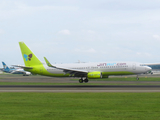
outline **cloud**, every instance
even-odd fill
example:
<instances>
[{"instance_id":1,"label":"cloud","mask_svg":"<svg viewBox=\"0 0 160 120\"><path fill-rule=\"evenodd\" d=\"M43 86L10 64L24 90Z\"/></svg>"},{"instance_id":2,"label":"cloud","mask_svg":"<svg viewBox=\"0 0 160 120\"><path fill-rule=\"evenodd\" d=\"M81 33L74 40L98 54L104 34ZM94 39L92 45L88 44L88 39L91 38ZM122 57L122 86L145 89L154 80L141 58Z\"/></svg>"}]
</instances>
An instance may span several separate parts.
<instances>
[{"instance_id":1,"label":"cloud","mask_svg":"<svg viewBox=\"0 0 160 120\"><path fill-rule=\"evenodd\" d=\"M96 32L91 30L90 30L86 31L91 34L94 34Z\"/></svg>"},{"instance_id":2,"label":"cloud","mask_svg":"<svg viewBox=\"0 0 160 120\"><path fill-rule=\"evenodd\" d=\"M50 11L54 12L61 11L75 11L79 9L78 7L72 6L68 6L62 5L64 6L48 5L50 4L46 5L45 4L43 5L35 6L28 3L17 1L12 1L10 0L6 1L2 0L1 2L0 0L0 17L1 17L0 19L4 19L13 17L17 17L22 16L34 14L40 12L40 13L46 11Z\"/></svg>"},{"instance_id":3,"label":"cloud","mask_svg":"<svg viewBox=\"0 0 160 120\"><path fill-rule=\"evenodd\" d=\"M89 4L84 5L89 8L96 9L101 9L105 10L103 9L110 10L139 10L154 9L159 9L160 5L160 1L159 0L155 0L151 1L152 0L145 0L145 4L144 2L140 0L141 1L137 1L121 0L103 0L99 2L95 1L92 0L92 5L89 6Z\"/></svg>"},{"instance_id":4,"label":"cloud","mask_svg":"<svg viewBox=\"0 0 160 120\"><path fill-rule=\"evenodd\" d=\"M69 30L65 29L66 30L62 30L57 33L65 35L70 35L71 33Z\"/></svg>"},{"instance_id":5,"label":"cloud","mask_svg":"<svg viewBox=\"0 0 160 120\"><path fill-rule=\"evenodd\" d=\"M0 29L0 34L4 34L6 32L4 30Z\"/></svg>"},{"instance_id":6,"label":"cloud","mask_svg":"<svg viewBox=\"0 0 160 120\"><path fill-rule=\"evenodd\" d=\"M150 57L153 56L149 53L145 52L137 52L136 54L137 56L146 57Z\"/></svg>"},{"instance_id":7,"label":"cloud","mask_svg":"<svg viewBox=\"0 0 160 120\"><path fill-rule=\"evenodd\" d=\"M91 48L87 50L86 51L86 52L91 53L96 53L96 50L92 48Z\"/></svg>"},{"instance_id":8,"label":"cloud","mask_svg":"<svg viewBox=\"0 0 160 120\"><path fill-rule=\"evenodd\" d=\"M82 48L80 49L75 49L75 53L76 52L89 53L96 53L97 51L96 50L92 48L88 49L84 49Z\"/></svg>"},{"instance_id":9,"label":"cloud","mask_svg":"<svg viewBox=\"0 0 160 120\"><path fill-rule=\"evenodd\" d=\"M153 35L153 38L157 39L155 40L160 40L160 36L158 35Z\"/></svg>"}]
</instances>

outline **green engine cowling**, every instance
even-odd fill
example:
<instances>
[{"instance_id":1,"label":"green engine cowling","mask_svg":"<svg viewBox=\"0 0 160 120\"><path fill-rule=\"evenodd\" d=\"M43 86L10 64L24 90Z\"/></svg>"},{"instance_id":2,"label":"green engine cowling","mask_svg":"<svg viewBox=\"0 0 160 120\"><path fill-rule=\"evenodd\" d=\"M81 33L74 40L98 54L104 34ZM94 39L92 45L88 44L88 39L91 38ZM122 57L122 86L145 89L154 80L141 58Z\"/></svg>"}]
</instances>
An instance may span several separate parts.
<instances>
[{"instance_id":1,"label":"green engine cowling","mask_svg":"<svg viewBox=\"0 0 160 120\"><path fill-rule=\"evenodd\" d=\"M89 72L87 75L87 76L89 79L93 79L102 78L102 73L98 71L94 71L96 72Z\"/></svg>"}]
</instances>

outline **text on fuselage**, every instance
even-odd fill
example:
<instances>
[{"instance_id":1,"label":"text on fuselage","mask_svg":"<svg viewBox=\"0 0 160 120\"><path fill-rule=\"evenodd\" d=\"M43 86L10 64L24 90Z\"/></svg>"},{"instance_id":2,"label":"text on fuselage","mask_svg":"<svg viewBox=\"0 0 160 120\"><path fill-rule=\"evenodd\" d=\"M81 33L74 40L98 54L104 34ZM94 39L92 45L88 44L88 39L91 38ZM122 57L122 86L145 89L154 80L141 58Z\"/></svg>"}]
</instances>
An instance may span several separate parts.
<instances>
[{"instance_id":1,"label":"text on fuselage","mask_svg":"<svg viewBox=\"0 0 160 120\"><path fill-rule=\"evenodd\" d=\"M125 63L101 63L96 66L116 66L114 65L119 66L123 66L127 64Z\"/></svg>"}]
</instances>

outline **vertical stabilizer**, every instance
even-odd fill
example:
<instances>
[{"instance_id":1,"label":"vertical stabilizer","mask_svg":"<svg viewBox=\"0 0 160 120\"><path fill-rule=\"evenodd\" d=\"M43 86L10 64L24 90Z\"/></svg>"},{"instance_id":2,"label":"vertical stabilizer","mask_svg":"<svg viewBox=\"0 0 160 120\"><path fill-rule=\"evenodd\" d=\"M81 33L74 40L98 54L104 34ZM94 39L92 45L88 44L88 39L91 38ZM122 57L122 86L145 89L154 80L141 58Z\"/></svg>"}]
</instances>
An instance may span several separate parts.
<instances>
[{"instance_id":1,"label":"vertical stabilizer","mask_svg":"<svg viewBox=\"0 0 160 120\"><path fill-rule=\"evenodd\" d=\"M28 48L24 42L19 42L20 47L22 55L25 65L26 66L31 66L42 65L41 61L36 57L32 51Z\"/></svg>"},{"instance_id":2,"label":"vertical stabilizer","mask_svg":"<svg viewBox=\"0 0 160 120\"><path fill-rule=\"evenodd\" d=\"M2 61L3 67L5 72L9 72L10 70L10 68L3 62Z\"/></svg>"}]
</instances>

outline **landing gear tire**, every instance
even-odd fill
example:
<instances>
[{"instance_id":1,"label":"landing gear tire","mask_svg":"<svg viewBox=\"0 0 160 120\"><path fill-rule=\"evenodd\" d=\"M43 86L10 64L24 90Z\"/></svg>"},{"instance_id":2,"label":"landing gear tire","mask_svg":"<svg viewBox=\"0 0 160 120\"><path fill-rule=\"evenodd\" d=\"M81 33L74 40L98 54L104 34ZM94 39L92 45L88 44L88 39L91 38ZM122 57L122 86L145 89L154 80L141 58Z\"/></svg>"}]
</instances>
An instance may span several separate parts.
<instances>
[{"instance_id":1,"label":"landing gear tire","mask_svg":"<svg viewBox=\"0 0 160 120\"><path fill-rule=\"evenodd\" d=\"M79 79L79 83L83 83L83 79Z\"/></svg>"},{"instance_id":2,"label":"landing gear tire","mask_svg":"<svg viewBox=\"0 0 160 120\"><path fill-rule=\"evenodd\" d=\"M138 74L136 79L139 80Z\"/></svg>"},{"instance_id":3,"label":"landing gear tire","mask_svg":"<svg viewBox=\"0 0 160 120\"><path fill-rule=\"evenodd\" d=\"M84 82L87 83L88 83L88 79L85 79Z\"/></svg>"}]
</instances>

